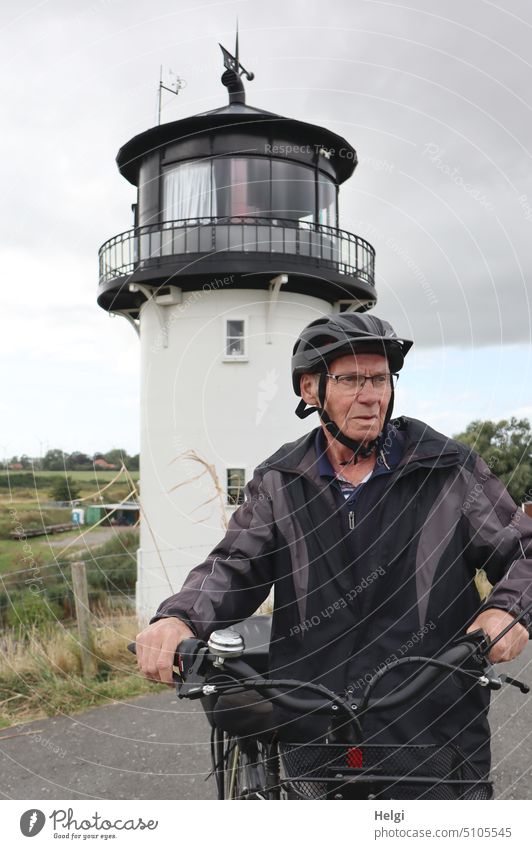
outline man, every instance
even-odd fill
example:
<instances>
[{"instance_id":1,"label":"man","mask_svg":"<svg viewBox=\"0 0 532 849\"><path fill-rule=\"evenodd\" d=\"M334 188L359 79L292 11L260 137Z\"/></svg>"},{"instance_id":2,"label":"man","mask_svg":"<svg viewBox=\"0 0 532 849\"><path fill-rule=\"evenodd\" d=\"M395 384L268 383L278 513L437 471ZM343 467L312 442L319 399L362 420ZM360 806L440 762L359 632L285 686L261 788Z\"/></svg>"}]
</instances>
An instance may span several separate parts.
<instances>
[{"instance_id":1,"label":"man","mask_svg":"<svg viewBox=\"0 0 532 849\"><path fill-rule=\"evenodd\" d=\"M519 511L503 486L474 451L440 434L422 422L404 417L393 420L394 382L412 342L398 338L390 324L374 316L348 313L320 318L304 329L293 350L292 371L294 390L302 399L295 412L302 418L317 410L322 425L301 439L285 445L257 468L246 489L246 500L233 514L225 537L202 564L191 571L181 591L162 603L150 625L137 638L139 666L147 677L167 683L172 681L172 656L179 642L194 633L201 638L251 615L275 586L270 658L270 676L319 682L336 691L359 695L380 665L392 659L412 654L433 654L466 631L481 629L492 639L518 616L520 620L492 650L493 662L514 659L525 647L532 618L532 521ZM370 741L398 744L455 742L483 777L489 773L490 761L487 692L460 683L455 691L448 682L416 703L385 718L374 716L365 724ZM488 600L481 604L474 576L483 567L494 588ZM382 681L381 695L405 679L401 666Z\"/></svg>"}]
</instances>

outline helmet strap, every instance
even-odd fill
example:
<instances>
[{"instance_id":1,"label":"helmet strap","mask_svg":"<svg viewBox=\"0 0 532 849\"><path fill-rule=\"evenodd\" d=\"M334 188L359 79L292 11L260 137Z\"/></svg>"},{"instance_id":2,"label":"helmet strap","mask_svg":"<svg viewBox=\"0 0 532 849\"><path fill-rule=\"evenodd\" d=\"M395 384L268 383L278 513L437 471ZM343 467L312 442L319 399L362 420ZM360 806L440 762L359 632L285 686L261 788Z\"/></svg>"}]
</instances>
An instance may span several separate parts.
<instances>
[{"instance_id":1,"label":"helmet strap","mask_svg":"<svg viewBox=\"0 0 532 849\"><path fill-rule=\"evenodd\" d=\"M315 412L319 412L319 408L315 406L309 406L308 408L306 402L302 399L301 399L295 411L296 415L301 419L303 419Z\"/></svg>"},{"instance_id":2,"label":"helmet strap","mask_svg":"<svg viewBox=\"0 0 532 849\"><path fill-rule=\"evenodd\" d=\"M340 464L343 465L356 464L360 457L365 458L370 456L375 449L379 450L383 437L384 432L392 414L394 402L394 392L392 383L392 393L381 432L371 443L363 444L347 436L329 416L325 409L326 380L327 376L325 372L321 372L319 377L318 394L320 406L306 407L306 403L302 398L296 410L296 414L302 419L316 411L331 436L346 447L353 451L353 458Z\"/></svg>"}]
</instances>

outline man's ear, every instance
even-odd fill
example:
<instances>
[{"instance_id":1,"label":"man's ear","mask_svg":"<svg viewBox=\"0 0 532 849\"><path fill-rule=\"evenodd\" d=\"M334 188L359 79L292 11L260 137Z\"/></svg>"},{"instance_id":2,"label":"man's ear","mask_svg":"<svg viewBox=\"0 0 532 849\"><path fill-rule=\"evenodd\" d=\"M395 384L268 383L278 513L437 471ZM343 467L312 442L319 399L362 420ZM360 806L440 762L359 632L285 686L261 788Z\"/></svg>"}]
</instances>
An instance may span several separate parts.
<instances>
[{"instance_id":1,"label":"man's ear","mask_svg":"<svg viewBox=\"0 0 532 849\"><path fill-rule=\"evenodd\" d=\"M303 400L310 406L320 406L318 395L318 390L319 376L316 374L304 373L300 379L300 389Z\"/></svg>"}]
</instances>

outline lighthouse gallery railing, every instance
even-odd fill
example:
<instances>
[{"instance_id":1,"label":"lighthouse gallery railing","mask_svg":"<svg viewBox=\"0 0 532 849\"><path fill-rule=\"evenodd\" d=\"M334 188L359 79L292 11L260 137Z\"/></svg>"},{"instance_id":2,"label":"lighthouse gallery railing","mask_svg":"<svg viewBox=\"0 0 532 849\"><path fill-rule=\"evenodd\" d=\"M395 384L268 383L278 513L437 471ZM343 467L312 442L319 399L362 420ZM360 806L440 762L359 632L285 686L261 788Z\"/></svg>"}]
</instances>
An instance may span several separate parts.
<instances>
[{"instance_id":1,"label":"lighthouse gallery railing","mask_svg":"<svg viewBox=\"0 0 532 849\"><path fill-rule=\"evenodd\" d=\"M138 268L156 265L172 258L193 254L211 254L231 252L246 254L287 255L301 258L318 266L332 267L340 274L361 279L374 286L374 249L366 240L349 232L328 226L299 220L243 216L227 218L200 218L171 221L138 227L114 236L101 246L99 253L99 269L100 283L131 274Z\"/></svg>"}]
</instances>

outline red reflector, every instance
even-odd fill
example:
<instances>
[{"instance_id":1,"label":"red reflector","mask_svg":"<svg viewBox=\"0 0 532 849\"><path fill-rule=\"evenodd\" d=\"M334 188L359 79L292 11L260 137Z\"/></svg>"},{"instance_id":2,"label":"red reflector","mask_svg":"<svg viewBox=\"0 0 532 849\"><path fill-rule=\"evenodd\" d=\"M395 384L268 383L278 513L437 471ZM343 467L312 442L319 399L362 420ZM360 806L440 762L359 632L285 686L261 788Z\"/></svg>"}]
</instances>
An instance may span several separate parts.
<instances>
[{"instance_id":1,"label":"red reflector","mask_svg":"<svg viewBox=\"0 0 532 849\"><path fill-rule=\"evenodd\" d=\"M346 759L347 766L350 768L362 768L363 764L363 751L357 747L353 747L347 750Z\"/></svg>"}]
</instances>

